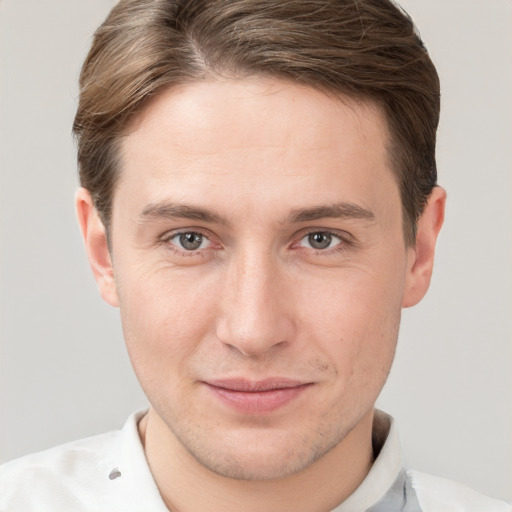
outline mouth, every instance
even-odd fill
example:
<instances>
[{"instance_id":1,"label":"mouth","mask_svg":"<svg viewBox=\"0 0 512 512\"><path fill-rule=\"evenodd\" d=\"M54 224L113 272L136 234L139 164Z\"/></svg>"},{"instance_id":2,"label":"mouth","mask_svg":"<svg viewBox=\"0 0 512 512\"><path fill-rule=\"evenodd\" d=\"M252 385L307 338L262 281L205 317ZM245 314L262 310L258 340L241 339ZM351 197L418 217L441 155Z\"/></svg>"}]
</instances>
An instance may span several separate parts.
<instances>
[{"instance_id":1,"label":"mouth","mask_svg":"<svg viewBox=\"0 0 512 512\"><path fill-rule=\"evenodd\" d=\"M268 414L284 407L299 398L314 383L281 378L271 378L258 381L252 381L245 379L225 379L208 381L204 383L211 393L223 404L239 413L255 415L260 414Z\"/></svg>"}]
</instances>

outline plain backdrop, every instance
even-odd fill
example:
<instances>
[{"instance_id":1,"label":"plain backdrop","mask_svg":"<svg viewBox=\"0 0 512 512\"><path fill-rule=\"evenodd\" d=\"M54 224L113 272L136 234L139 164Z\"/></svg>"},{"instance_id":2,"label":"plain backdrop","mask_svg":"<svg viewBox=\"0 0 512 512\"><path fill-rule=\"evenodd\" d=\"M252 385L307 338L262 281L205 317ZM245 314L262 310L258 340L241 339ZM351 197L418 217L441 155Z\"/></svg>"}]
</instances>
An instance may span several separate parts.
<instances>
[{"instance_id":1,"label":"plain backdrop","mask_svg":"<svg viewBox=\"0 0 512 512\"><path fill-rule=\"evenodd\" d=\"M438 249L434 279L429 294L419 306L405 311L394 370L378 404L396 417L408 466L463 482L487 494L512 501L512 120L512 4L511 0L403 0L402 5L412 15L438 69L442 83L442 118L439 133L438 158L440 182L448 191L447 218ZM101 302L87 264L74 215L73 196L77 186L75 156L71 127L77 100L77 75L94 31L113 4L113 0L0 0L0 206L1 374L0 461L67 441L121 427L129 412L146 405L124 350L118 312Z\"/></svg>"}]
</instances>

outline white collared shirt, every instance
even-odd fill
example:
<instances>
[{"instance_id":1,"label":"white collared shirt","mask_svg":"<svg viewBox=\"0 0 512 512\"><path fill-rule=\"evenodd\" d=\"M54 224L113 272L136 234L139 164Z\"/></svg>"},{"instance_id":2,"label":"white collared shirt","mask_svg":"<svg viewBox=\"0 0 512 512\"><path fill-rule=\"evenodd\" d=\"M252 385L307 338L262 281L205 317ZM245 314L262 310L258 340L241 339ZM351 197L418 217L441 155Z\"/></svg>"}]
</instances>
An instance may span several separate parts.
<instances>
[{"instance_id":1,"label":"white collared shirt","mask_svg":"<svg viewBox=\"0 0 512 512\"><path fill-rule=\"evenodd\" d=\"M131 415L121 430L65 444L55 448L20 458L0 466L0 512L168 512L150 471L139 435L137 424L146 411L140 411ZM460 484L414 471L403 469L400 445L395 425L391 417L377 410L373 434L374 450L378 455L368 475L355 492L332 512L511 512L512 508L503 502L486 497Z\"/></svg>"}]
</instances>

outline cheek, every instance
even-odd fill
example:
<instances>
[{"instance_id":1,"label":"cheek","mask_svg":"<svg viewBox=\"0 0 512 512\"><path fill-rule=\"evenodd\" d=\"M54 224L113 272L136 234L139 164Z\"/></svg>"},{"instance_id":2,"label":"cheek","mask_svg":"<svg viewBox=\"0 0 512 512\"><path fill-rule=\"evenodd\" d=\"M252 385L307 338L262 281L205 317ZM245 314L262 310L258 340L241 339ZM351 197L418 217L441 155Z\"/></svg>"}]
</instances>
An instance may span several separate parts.
<instances>
[{"instance_id":1,"label":"cheek","mask_svg":"<svg viewBox=\"0 0 512 512\"><path fill-rule=\"evenodd\" d=\"M174 374L169 368L178 368L180 372L185 371L185 361L193 356L201 341L208 335L215 312L215 299L213 294L207 292L209 284L199 279L182 279L180 275L165 268L149 271L133 266L130 273L123 273L120 268L117 284L120 301L121 318L125 340L132 363L141 382L155 379L159 376L167 375L166 379L172 378Z\"/></svg>"},{"instance_id":2,"label":"cheek","mask_svg":"<svg viewBox=\"0 0 512 512\"><path fill-rule=\"evenodd\" d=\"M359 381L358 387L373 381L379 386L386 377L392 362L395 350L400 319L403 284L399 272L390 272L386 273L376 272L352 272L348 275L332 277L330 286L316 287L324 293L315 293L315 300L311 300L311 290L307 290L296 302L305 304L300 315L309 325L302 325L316 341L319 349L332 364L340 376L345 376L346 386L351 381ZM396 279L385 279L385 275L393 275Z\"/></svg>"}]
</instances>

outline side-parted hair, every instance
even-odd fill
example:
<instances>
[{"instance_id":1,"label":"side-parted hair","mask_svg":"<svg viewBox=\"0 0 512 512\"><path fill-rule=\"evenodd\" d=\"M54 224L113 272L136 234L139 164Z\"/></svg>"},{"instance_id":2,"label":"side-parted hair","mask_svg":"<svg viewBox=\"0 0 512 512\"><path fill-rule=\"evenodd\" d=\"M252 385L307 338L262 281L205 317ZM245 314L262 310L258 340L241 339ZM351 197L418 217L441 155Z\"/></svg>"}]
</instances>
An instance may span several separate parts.
<instances>
[{"instance_id":1,"label":"side-parted hair","mask_svg":"<svg viewBox=\"0 0 512 512\"><path fill-rule=\"evenodd\" d=\"M89 190L101 219L108 231L111 214L112 197L121 168L119 145L130 121L163 88L220 77L241 78L252 75L270 76L315 88L335 97L347 97L374 104L384 111L390 134L389 157L400 188L405 240L408 245L414 244L417 221L437 180L435 145L440 106L439 80L434 66L409 16L390 0L121 0L95 33L92 46L81 71L79 104L73 127L78 143L78 161L81 185Z\"/></svg>"}]
</instances>

